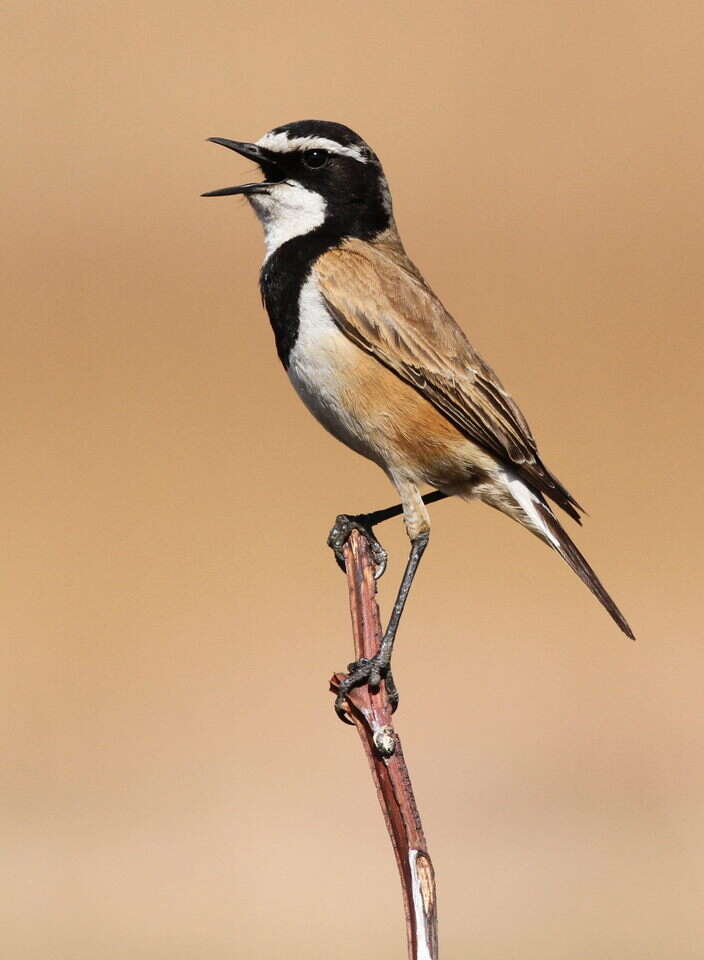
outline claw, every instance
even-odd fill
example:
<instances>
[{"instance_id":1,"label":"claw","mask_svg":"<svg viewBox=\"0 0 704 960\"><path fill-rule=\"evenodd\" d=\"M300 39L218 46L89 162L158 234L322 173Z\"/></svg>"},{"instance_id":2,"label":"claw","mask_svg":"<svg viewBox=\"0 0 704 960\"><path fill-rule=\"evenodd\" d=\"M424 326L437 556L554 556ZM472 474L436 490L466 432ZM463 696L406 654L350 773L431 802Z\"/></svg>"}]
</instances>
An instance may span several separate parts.
<instances>
[{"instance_id":1,"label":"claw","mask_svg":"<svg viewBox=\"0 0 704 960\"><path fill-rule=\"evenodd\" d=\"M343 548L352 530L356 529L363 533L369 544L375 564L375 579L379 580L385 571L387 563L387 554L373 532L372 526L367 515L350 516L342 514L337 516L336 520L329 534L327 542L333 551L338 565L344 573L346 569Z\"/></svg>"},{"instance_id":2,"label":"claw","mask_svg":"<svg viewBox=\"0 0 704 960\"><path fill-rule=\"evenodd\" d=\"M354 725L353 721L349 719L349 715L345 707L346 699L345 695L338 694L335 701L335 711L339 719L346 724L350 725Z\"/></svg>"},{"instance_id":3,"label":"claw","mask_svg":"<svg viewBox=\"0 0 704 960\"><path fill-rule=\"evenodd\" d=\"M378 688L382 680L384 681L392 712L396 711L400 699L388 664L380 660L379 655L372 658L363 658L348 665L348 674L340 685L335 702L335 710L339 718L348 725L352 723L344 707L348 693L356 687L365 684L373 689Z\"/></svg>"}]
</instances>

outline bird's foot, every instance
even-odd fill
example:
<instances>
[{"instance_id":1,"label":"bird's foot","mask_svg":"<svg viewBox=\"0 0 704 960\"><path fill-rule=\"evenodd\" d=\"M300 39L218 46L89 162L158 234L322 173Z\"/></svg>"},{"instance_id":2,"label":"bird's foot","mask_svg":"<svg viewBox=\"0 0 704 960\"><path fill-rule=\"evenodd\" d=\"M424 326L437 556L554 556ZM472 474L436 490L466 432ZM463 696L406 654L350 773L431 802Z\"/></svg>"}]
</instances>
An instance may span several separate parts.
<instances>
[{"instance_id":1,"label":"bird's foot","mask_svg":"<svg viewBox=\"0 0 704 960\"><path fill-rule=\"evenodd\" d=\"M345 701L349 692L355 688L366 684L373 690L377 690L383 679L391 708L392 713L396 711L399 701L399 695L388 663L381 660L379 654L372 658L363 658L348 665L348 672L345 678L340 684L335 701L335 710L339 718L346 723L351 723L344 708Z\"/></svg>"},{"instance_id":2,"label":"bird's foot","mask_svg":"<svg viewBox=\"0 0 704 960\"><path fill-rule=\"evenodd\" d=\"M337 516L336 520L329 534L327 542L333 551L337 562L344 573L346 569L343 550L345 544L351 533L355 529L361 532L368 539L375 565L375 579L379 579L385 571L387 562L387 554L375 535L369 516L365 514L355 515L342 514Z\"/></svg>"}]
</instances>

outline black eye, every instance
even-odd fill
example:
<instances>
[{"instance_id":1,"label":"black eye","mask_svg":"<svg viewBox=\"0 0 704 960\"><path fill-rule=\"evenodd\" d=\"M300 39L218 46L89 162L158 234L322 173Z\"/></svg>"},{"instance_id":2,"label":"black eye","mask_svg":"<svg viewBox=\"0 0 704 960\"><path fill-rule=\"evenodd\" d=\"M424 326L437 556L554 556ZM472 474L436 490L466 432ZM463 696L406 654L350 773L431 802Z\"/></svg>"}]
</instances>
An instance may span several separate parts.
<instances>
[{"instance_id":1,"label":"black eye","mask_svg":"<svg viewBox=\"0 0 704 960\"><path fill-rule=\"evenodd\" d=\"M318 169L324 167L328 161L329 157L328 151L320 149L315 149L311 150L308 150L303 153L303 161L306 166L312 169Z\"/></svg>"}]
</instances>

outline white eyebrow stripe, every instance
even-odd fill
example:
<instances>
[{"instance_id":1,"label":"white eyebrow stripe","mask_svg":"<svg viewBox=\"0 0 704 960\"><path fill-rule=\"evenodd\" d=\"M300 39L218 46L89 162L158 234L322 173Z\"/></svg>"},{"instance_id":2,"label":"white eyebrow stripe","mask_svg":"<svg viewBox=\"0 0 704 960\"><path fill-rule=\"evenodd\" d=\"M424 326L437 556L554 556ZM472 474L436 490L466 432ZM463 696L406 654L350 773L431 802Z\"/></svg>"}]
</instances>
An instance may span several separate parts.
<instances>
[{"instance_id":1,"label":"white eyebrow stripe","mask_svg":"<svg viewBox=\"0 0 704 960\"><path fill-rule=\"evenodd\" d=\"M322 149L338 155L350 157L361 163L368 163L367 157L360 147L352 146L344 146L332 140L322 137L314 136L289 138L285 132L269 132L258 140L256 145L275 152L290 152L305 149Z\"/></svg>"}]
</instances>

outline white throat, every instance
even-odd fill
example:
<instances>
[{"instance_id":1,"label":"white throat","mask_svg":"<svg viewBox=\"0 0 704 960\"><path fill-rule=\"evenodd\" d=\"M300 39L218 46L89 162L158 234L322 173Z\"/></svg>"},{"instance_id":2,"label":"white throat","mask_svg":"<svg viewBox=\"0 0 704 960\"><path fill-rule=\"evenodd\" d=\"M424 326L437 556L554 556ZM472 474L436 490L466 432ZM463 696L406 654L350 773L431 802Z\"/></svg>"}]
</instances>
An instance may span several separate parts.
<instances>
[{"instance_id":1,"label":"white throat","mask_svg":"<svg viewBox=\"0 0 704 960\"><path fill-rule=\"evenodd\" d=\"M267 194L254 194L248 198L256 214L263 226L267 260L282 244L295 237L309 233L324 223L327 206L325 199L318 193L307 189L298 182L291 180L272 185Z\"/></svg>"}]
</instances>

